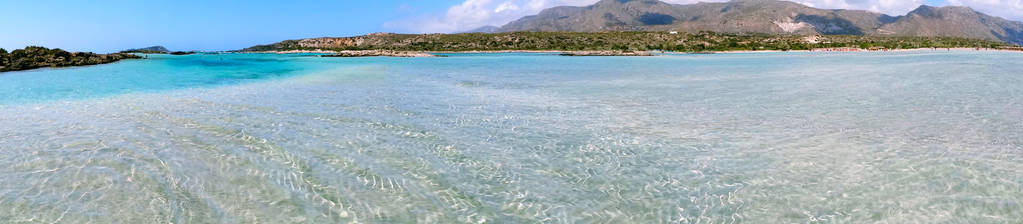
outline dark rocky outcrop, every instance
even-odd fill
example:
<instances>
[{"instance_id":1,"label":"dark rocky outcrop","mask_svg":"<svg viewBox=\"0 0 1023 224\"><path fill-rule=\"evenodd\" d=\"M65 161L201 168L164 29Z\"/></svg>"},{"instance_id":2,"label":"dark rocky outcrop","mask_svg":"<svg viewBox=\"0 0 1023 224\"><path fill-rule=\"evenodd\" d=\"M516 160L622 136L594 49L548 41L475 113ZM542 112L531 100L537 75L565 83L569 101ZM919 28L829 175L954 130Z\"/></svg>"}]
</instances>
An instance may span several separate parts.
<instances>
[{"instance_id":1,"label":"dark rocky outcrop","mask_svg":"<svg viewBox=\"0 0 1023 224\"><path fill-rule=\"evenodd\" d=\"M1 48L0 49L0 72L4 71L4 68L5 70L7 64L9 64L8 59L9 59L9 55L7 51L5 49Z\"/></svg>"},{"instance_id":2,"label":"dark rocky outcrop","mask_svg":"<svg viewBox=\"0 0 1023 224\"><path fill-rule=\"evenodd\" d=\"M137 55L124 53L104 54L98 54L87 52L69 52L59 49L50 49L42 47L31 46L24 49L13 50L9 52L0 48L0 72L24 70L47 67L59 67L78 66L102 64L115 62L124 59L137 59L142 58Z\"/></svg>"}]
</instances>

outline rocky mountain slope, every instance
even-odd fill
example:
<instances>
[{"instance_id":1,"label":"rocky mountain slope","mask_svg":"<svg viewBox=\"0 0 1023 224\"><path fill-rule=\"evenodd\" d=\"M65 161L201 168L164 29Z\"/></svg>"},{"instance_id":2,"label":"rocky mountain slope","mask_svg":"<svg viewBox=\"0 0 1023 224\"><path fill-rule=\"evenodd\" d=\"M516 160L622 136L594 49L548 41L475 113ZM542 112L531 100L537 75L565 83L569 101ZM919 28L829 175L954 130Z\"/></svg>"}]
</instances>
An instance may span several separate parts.
<instances>
[{"instance_id":1,"label":"rocky mountain slope","mask_svg":"<svg viewBox=\"0 0 1023 224\"><path fill-rule=\"evenodd\" d=\"M1023 45L1023 23L991 16L963 7L939 7L923 6L903 16L891 16L863 10L833 10L819 9L792 2L773 0L737 0L721 3L700 3L684 5L671 4L655 0L601 0L593 5L580 7L561 6L544 10L537 15L524 17L500 27L480 30L498 32L529 31L562 31L585 32L614 31L675 31L691 33L706 31L729 33L750 33L804 35L820 34L835 35L957 37L988 39Z\"/></svg>"},{"instance_id":2,"label":"rocky mountain slope","mask_svg":"<svg viewBox=\"0 0 1023 224\"><path fill-rule=\"evenodd\" d=\"M886 24L878 29L882 33L907 36L950 36L1004 41L1010 43L1023 44L1023 23L987 15L965 7L939 7L922 6L892 23Z\"/></svg>"}]
</instances>

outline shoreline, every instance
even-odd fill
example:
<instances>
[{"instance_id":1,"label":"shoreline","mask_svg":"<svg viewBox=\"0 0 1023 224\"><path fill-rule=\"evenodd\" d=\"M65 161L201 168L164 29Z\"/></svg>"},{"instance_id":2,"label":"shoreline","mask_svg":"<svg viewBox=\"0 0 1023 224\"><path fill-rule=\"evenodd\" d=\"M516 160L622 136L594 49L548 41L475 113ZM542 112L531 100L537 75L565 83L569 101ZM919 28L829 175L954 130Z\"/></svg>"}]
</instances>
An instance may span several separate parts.
<instances>
[{"instance_id":1,"label":"shoreline","mask_svg":"<svg viewBox=\"0 0 1023 224\"><path fill-rule=\"evenodd\" d=\"M326 50L319 49L315 50L298 50L276 51L263 51L235 52L236 53L253 53L276 54L295 54L318 53L328 55L321 55L321 57L376 57L380 56L389 57L445 57L437 54L455 54L478 53L544 53L559 54L563 56L657 56L653 51L629 51L607 50L577 51L547 50L495 50L491 51L487 50L449 51L411 51L389 50Z\"/></svg>"},{"instance_id":2,"label":"shoreline","mask_svg":"<svg viewBox=\"0 0 1023 224\"><path fill-rule=\"evenodd\" d=\"M754 51L750 50L734 51L710 51L709 53L714 54L721 53L719 54L740 53L769 53L792 52L817 53L872 53L895 52L909 52L932 51L948 52L953 51L957 51L959 52L964 51L983 52L987 51L992 52L1014 52L1023 53L1023 50L987 48L972 48L919 48L899 49L877 50L853 48L852 49L832 50L823 49L801 50L791 50L787 51L777 50L762 50ZM684 54L695 54L691 52L673 52L671 53Z\"/></svg>"},{"instance_id":3,"label":"shoreline","mask_svg":"<svg viewBox=\"0 0 1023 224\"><path fill-rule=\"evenodd\" d=\"M390 57L442 57L437 55L431 54L427 52L417 51L403 51L381 50L359 50L357 51L338 51L332 54L320 55L320 57L377 57L381 56Z\"/></svg>"},{"instance_id":4,"label":"shoreline","mask_svg":"<svg viewBox=\"0 0 1023 224\"><path fill-rule=\"evenodd\" d=\"M414 51L370 50L345 50L341 51L329 50L300 50L233 52L236 53L258 53L281 54L296 54L311 53L334 54L332 55L324 55L321 57L375 57L379 56L390 57L444 57L436 54L465 54L480 53L484 54L505 53L542 53L559 54L562 56L616 56L635 57L669 55L694 54L725 54L748 53L776 53L789 52L812 53L855 53L888 52L951 51L1002 52L1014 52L1023 53L1023 50L987 48L919 48L877 50L853 48L833 48L829 49L795 50L755 50L715 51L693 52L659 51L660 50L640 51L621 51L607 50L585 51L543 50L477 50L455 51Z\"/></svg>"},{"instance_id":5,"label":"shoreline","mask_svg":"<svg viewBox=\"0 0 1023 224\"><path fill-rule=\"evenodd\" d=\"M322 50L319 49L315 50L297 50L275 51L245 51L229 52L232 53L243 53L264 54L291 54L312 53L329 53L333 54L338 53L338 51L328 50Z\"/></svg>"}]
</instances>

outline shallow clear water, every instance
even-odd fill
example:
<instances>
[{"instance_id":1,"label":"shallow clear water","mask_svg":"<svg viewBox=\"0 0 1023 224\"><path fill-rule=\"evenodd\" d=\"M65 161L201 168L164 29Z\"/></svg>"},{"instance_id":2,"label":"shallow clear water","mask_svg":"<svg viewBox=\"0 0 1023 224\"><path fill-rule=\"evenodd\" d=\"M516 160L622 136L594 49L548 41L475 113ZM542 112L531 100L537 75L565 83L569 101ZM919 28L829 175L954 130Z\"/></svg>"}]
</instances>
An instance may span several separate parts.
<instances>
[{"instance_id":1,"label":"shallow clear water","mask_svg":"<svg viewBox=\"0 0 1023 224\"><path fill-rule=\"evenodd\" d=\"M170 56L98 66L0 74L0 222L125 223L327 223L355 221L375 223L436 222L557 223L846 223L1012 223L1023 218L1023 53L925 51L894 53L788 53L689 55L629 58L507 54L459 55L443 58L323 58L294 55L243 54Z\"/></svg>"}]
</instances>

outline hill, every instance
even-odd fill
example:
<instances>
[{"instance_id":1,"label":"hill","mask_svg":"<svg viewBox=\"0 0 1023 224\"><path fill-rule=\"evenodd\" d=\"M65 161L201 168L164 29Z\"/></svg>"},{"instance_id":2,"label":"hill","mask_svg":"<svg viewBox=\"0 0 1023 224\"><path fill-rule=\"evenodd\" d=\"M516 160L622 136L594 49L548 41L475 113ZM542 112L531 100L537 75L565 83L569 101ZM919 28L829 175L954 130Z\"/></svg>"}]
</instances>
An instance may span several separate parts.
<instances>
[{"instance_id":1,"label":"hill","mask_svg":"<svg viewBox=\"0 0 1023 224\"><path fill-rule=\"evenodd\" d=\"M700 3L684 5L671 4L655 0L601 0L593 5L580 7L563 6L546 9L536 15L524 17L496 29L487 29L493 32L511 32L522 31L545 32L566 31L575 32L628 31L675 31L693 33L706 31L723 33L789 35L844 35L889 36L957 37L994 40L1023 45L1023 23L991 16L963 7L939 7L923 6L903 16L891 16L863 10L835 10L819 9L792 2L773 0L737 0L721 3Z\"/></svg>"}]
</instances>

